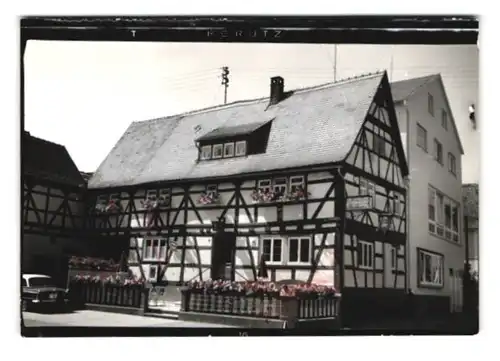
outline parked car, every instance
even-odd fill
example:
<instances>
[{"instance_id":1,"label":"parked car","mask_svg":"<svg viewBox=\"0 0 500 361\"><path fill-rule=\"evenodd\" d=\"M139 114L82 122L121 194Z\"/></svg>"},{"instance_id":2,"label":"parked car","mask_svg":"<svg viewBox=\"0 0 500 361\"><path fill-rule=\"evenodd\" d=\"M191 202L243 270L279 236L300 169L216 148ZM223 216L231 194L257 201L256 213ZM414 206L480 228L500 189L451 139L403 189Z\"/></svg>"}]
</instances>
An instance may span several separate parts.
<instances>
[{"instance_id":1,"label":"parked car","mask_svg":"<svg viewBox=\"0 0 500 361\"><path fill-rule=\"evenodd\" d=\"M48 308L62 311L66 311L69 303L69 299L67 290L56 286L54 281L50 276L38 274L22 274L22 295L21 295L22 311L38 309L46 309Z\"/></svg>"}]
</instances>

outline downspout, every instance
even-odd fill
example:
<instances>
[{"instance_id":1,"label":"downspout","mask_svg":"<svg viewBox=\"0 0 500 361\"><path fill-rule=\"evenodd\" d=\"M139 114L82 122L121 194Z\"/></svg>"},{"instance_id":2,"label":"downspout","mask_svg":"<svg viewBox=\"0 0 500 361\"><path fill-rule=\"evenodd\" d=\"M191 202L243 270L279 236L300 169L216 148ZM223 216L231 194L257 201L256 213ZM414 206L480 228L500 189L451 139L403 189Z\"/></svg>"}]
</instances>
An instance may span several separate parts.
<instances>
[{"instance_id":1,"label":"downspout","mask_svg":"<svg viewBox=\"0 0 500 361\"><path fill-rule=\"evenodd\" d=\"M407 177L408 181L405 185L406 191L406 252L407 256L406 283L405 288L407 293L411 287L411 279L412 271L411 264L412 266L411 259L412 251L410 241L410 223L411 215L410 217L411 207L411 200L410 196L411 190L410 183L411 185L411 174L410 149L412 129L410 122L410 113L407 105L407 101L404 99L403 105L406 115L406 126L407 130L406 149L406 153L408 169L408 173Z\"/></svg>"}]
</instances>

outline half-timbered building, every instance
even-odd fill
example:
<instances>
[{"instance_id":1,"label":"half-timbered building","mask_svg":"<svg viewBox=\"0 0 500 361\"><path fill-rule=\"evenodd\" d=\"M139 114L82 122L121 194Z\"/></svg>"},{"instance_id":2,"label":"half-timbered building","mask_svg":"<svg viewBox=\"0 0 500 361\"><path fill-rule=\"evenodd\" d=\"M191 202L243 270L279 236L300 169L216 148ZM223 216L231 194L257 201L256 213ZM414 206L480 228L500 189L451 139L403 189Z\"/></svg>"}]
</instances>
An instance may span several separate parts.
<instances>
[{"instance_id":1,"label":"half-timbered building","mask_svg":"<svg viewBox=\"0 0 500 361\"><path fill-rule=\"evenodd\" d=\"M236 280L253 280L258 277L258 263L264 258L271 281L289 280L333 284L343 295L354 289L366 289L365 296L389 289L404 292L406 284L406 217L405 210L406 194L404 180L408 172L387 75L381 72L309 88L286 91L282 77L271 78L269 97L233 103L169 117L132 123L89 181L88 228L111 241L125 237L130 241L129 266L137 275L153 282L161 280L173 283L220 278Z\"/></svg>"},{"instance_id":2,"label":"half-timbered building","mask_svg":"<svg viewBox=\"0 0 500 361\"><path fill-rule=\"evenodd\" d=\"M67 257L76 254L84 254L89 242L81 239L84 222L84 194L86 187L85 182L65 147L33 136L27 132L23 132L21 147L22 153L21 157L22 169L21 185L23 190L21 203L22 235L22 243L21 248L23 272L49 274L59 281L64 282L67 268Z\"/></svg>"}]
</instances>

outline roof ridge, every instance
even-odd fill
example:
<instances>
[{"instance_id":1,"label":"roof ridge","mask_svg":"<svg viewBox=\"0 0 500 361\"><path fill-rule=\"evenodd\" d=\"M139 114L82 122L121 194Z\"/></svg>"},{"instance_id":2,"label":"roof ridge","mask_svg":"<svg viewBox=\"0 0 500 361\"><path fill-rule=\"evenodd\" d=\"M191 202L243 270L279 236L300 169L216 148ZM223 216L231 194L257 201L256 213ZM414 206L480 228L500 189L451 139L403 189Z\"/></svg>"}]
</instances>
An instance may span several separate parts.
<instances>
[{"instance_id":1,"label":"roof ridge","mask_svg":"<svg viewBox=\"0 0 500 361\"><path fill-rule=\"evenodd\" d=\"M24 130L24 135L29 137L30 138L34 140L43 142L47 143L61 147L65 148L66 147L62 144L61 144L51 141L41 138L31 135L29 132L25 131Z\"/></svg>"},{"instance_id":2,"label":"roof ridge","mask_svg":"<svg viewBox=\"0 0 500 361\"><path fill-rule=\"evenodd\" d=\"M161 117L132 122L132 124L136 124L156 121L173 119L212 111L225 109L237 106L246 105L269 99L269 96L263 97L238 100L227 104L217 105L199 109L192 110L185 112ZM376 72L364 73L357 76L344 78L333 82L329 82L311 86L286 90L286 92L298 92L302 93L304 92L318 90L330 87L347 84L354 81L367 79L384 74L386 70L381 70Z\"/></svg>"}]
</instances>

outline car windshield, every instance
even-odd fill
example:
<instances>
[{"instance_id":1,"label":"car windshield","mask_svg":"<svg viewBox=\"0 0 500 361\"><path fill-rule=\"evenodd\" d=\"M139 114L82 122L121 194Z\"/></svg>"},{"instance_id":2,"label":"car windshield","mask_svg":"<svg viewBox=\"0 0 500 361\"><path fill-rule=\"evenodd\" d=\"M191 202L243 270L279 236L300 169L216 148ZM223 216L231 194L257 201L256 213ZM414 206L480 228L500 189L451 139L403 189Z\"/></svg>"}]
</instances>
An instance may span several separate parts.
<instances>
[{"instance_id":1,"label":"car windshield","mask_svg":"<svg viewBox=\"0 0 500 361\"><path fill-rule=\"evenodd\" d=\"M32 287L43 287L54 286L54 283L52 279L48 277L31 277L33 278L29 278L29 286Z\"/></svg>"}]
</instances>

